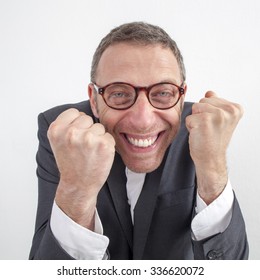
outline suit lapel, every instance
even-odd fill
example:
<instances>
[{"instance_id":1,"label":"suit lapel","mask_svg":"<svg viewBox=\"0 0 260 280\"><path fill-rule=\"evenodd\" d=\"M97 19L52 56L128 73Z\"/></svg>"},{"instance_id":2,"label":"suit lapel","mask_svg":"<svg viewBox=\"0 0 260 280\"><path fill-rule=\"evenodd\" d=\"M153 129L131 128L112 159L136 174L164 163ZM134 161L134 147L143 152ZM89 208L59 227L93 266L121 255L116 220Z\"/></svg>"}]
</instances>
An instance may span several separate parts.
<instances>
[{"instance_id":1,"label":"suit lapel","mask_svg":"<svg viewBox=\"0 0 260 280\"><path fill-rule=\"evenodd\" d=\"M120 156L116 152L113 165L109 176L107 180L108 185L117 214L119 220L129 245L132 250L133 247L133 229L130 211L130 207L128 203L127 195L126 190L126 183L125 166Z\"/></svg>"},{"instance_id":2,"label":"suit lapel","mask_svg":"<svg viewBox=\"0 0 260 280\"><path fill-rule=\"evenodd\" d=\"M143 188L134 210L134 234L133 241L134 239L133 256L134 259L142 259L143 254L147 238L152 220L152 218L156 204L157 196L161 178L163 170L165 164L165 160L167 156L167 151L164 158L164 159L160 166L156 170L152 172L147 174Z\"/></svg>"}]
</instances>

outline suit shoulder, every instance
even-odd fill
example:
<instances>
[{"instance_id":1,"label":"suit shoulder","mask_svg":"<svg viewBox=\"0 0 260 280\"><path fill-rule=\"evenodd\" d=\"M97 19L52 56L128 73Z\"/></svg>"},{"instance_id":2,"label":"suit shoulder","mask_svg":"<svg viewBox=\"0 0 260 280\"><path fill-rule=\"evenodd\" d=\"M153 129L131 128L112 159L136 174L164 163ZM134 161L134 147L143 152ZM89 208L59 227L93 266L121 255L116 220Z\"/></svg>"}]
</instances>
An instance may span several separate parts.
<instances>
[{"instance_id":1,"label":"suit shoulder","mask_svg":"<svg viewBox=\"0 0 260 280\"><path fill-rule=\"evenodd\" d=\"M49 109L39 115L43 115L46 120L49 124L53 122L60 114L68 109L73 108L85 113L93 118L95 118L91 109L89 100L86 101L83 101L78 103L74 103L66 104L59 105Z\"/></svg>"},{"instance_id":2,"label":"suit shoulder","mask_svg":"<svg viewBox=\"0 0 260 280\"><path fill-rule=\"evenodd\" d=\"M182 119L184 119L189 115L191 114L192 110L192 105L195 103L191 102L186 102L185 101L183 110L182 115Z\"/></svg>"},{"instance_id":3,"label":"suit shoulder","mask_svg":"<svg viewBox=\"0 0 260 280\"><path fill-rule=\"evenodd\" d=\"M195 103L189 102L185 102L184 105L181 117L181 124L178 135L177 136L177 140L178 138L181 142L185 140L183 139L187 139L188 135L188 131L186 127L186 123L185 120L188 115L191 115L192 111L192 105Z\"/></svg>"}]
</instances>

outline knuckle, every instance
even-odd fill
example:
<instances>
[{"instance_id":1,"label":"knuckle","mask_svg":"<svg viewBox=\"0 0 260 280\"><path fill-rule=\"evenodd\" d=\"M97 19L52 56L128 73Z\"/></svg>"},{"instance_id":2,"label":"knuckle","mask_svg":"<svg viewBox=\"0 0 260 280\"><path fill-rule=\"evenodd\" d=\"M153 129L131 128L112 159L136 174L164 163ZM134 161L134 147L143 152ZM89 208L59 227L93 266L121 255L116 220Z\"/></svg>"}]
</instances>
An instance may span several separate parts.
<instances>
[{"instance_id":1,"label":"knuckle","mask_svg":"<svg viewBox=\"0 0 260 280\"><path fill-rule=\"evenodd\" d=\"M244 114L244 109L240 104L236 104L238 112L238 117L241 118Z\"/></svg>"},{"instance_id":2,"label":"knuckle","mask_svg":"<svg viewBox=\"0 0 260 280\"><path fill-rule=\"evenodd\" d=\"M192 107L192 112L193 114L200 113L204 112L208 110L209 104L202 102L201 103L201 99L199 103L194 103Z\"/></svg>"},{"instance_id":3,"label":"knuckle","mask_svg":"<svg viewBox=\"0 0 260 280\"><path fill-rule=\"evenodd\" d=\"M57 140L60 136L60 127L56 122L52 122L49 127L48 132L47 130L47 135L48 139L53 141Z\"/></svg>"},{"instance_id":4,"label":"knuckle","mask_svg":"<svg viewBox=\"0 0 260 280\"><path fill-rule=\"evenodd\" d=\"M99 148L102 152L107 151L110 149L110 144L109 142L106 138L102 137L104 138L100 139L99 146Z\"/></svg>"},{"instance_id":5,"label":"knuckle","mask_svg":"<svg viewBox=\"0 0 260 280\"><path fill-rule=\"evenodd\" d=\"M100 135L99 135L95 133L91 130L86 130L84 134L83 143L84 141L84 147L85 147L90 150L94 151L98 153L102 152L106 147L107 144L104 138L104 136Z\"/></svg>"},{"instance_id":6,"label":"knuckle","mask_svg":"<svg viewBox=\"0 0 260 280\"><path fill-rule=\"evenodd\" d=\"M227 110L229 114L231 114L233 118L240 119L242 116L244 111L241 105L236 103L230 103L226 105L226 110Z\"/></svg>"},{"instance_id":7,"label":"knuckle","mask_svg":"<svg viewBox=\"0 0 260 280\"><path fill-rule=\"evenodd\" d=\"M215 123L216 125L216 120L214 114L208 113L204 113L202 114L201 115L200 122L199 126L203 129L204 129L208 130L212 128L212 125L213 127Z\"/></svg>"},{"instance_id":8,"label":"knuckle","mask_svg":"<svg viewBox=\"0 0 260 280\"><path fill-rule=\"evenodd\" d=\"M76 127L72 126L68 127L66 132L65 139L67 139L68 143L73 146L74 145L78 143L78 129Z\"/></svg>"},{"instance_id":9,"label":"knuckle","mask_svg":"<svg viewBox=\"0 0 260 280\"><path fill-rule=\"evenodd\" d=\"M83 141L85 146L88 147L90 147L91 148L97 141L98 140L94 138L96 138L92 131L90 130L86 130L84 133Z\"/></svg>"},{"instance_id":10,"label":"knuckle","mask_svg":"<svg viewBox=\"0 0 260 280\"><path fill-rule=\"evenodd\" d=\"M200 105L199 103L194 103L192 106L192 113L195 113L199 111Z\"/></svg>"},{"instance_id":11,"label":"knuckle","mask_svg":"<svg viewBox=\"0 0 260 280\"><path fill-rule=\"evenodd\" d=\"M115 149L115 141L113 137L108 133L106 133L102 136L98 136L95 142L95 145L98 152L99 153L104 155L104 154L108 155L112 153L114 153Z\"/></svg>"},{"instance_id":12,"label":"knuckle","mask_svg":"<svg viewBox=\"0 0 260 280\"><path fill-rule=\"evenodd\" d=\"M202 115L201 113L201 121L205 124L207 124L211 122L211 114L207 113L203 113Z\"/></svg>"},{"instance_id":13,"label":"knuckle","mask_svg":"<svg viewBox=\"0 0 260 280\"><path fill-rule=\"evenodd\" d=\"M93 121L92 117L89 116L82 112L80 113L80 117L81 117L83 122L87 122L89 125L89 126L93 125L94 122Z\"/></svg>"},{"instance_id":14,"label":"knuckle","mask_svg":"<svg viewBox=\"0 0 260 280\"><path fill-rule=\"evenodd\" d=\"M205 98L200 99L199 102L200 103L208 103L208 99L204 97Z\"/></svg>"},{"instance_id":15,"label":"knuckle","mask_svg":"<svg viewBox=\"0 0 260 280\"><path fill-rule=\"evenodd\" d=\"M186 126L188 129L192 127L191 120L192 122L192 115L190 115L185 118L185 122Z\"/></svg>"},{"instance_id":16,"label":"knuckle","mask_svg":"<svg viewBox=\"0 0 260 280\"><path fill-rule=\"evenodd\" d=\"M217 108L215 109L216 113L217 116L220 121L224 121L225 119L225 114L224 110L221 109L221 108Z\"/></svg>"},{"instance_id":17,"label":"knuckle","mask_svg":"<svg viewBox=\"0 0 260 280\"><path fill-rule=\"evenodd\" d=\"M105 129L104 125L103 125L100 123L96 123L93 125L93 129L94 129L98 132L104 134L105 133Z\"/></svg>"},{"instance_id":18,"label":"knuckle","mask_svg":"<svg viewBox=\"0 0 260 280\"><path fill-rule=\"evenodd\" d=\"M75 117L79 115L80 115L80 113L78 109L74 108L70 108L66 110L61 114L71 115L75 116Z\"/></svg>"},{"instance_id":19,"label":"knuckle","mask_svg":"<svg viewBox=\"0 0 260 280\"><path fill-rule=\"evenodd\" d=\"M61 122L59 123L64 123L64 121L67 122L68 120L72 121L80 115L80 113L77 109L73 108L70 108L64 111L57 117L56 121Z\"/></svg>"},{"instance_id":20,"label":"knuckle","mask_svg":"<svg viewBox=\"0 0 260 280\"><path fill-rule=\"evenodd\" d=\"M112 136L111 136L107 133L102 137L100 137L100 146L105 149L107 149L111 147L112 140Z\"/></svg>"},{"instance_id":21,"label":"knuckle","mask_svg":"<svg viewBox=\"0 0 260 280\"><path fill-rule=\"evenodd\" d=\"M110 143L112 143L110 144L114 147L116 143L114 137L109 133L105 133L105 135Z\"/></svg>"}]
</instances>

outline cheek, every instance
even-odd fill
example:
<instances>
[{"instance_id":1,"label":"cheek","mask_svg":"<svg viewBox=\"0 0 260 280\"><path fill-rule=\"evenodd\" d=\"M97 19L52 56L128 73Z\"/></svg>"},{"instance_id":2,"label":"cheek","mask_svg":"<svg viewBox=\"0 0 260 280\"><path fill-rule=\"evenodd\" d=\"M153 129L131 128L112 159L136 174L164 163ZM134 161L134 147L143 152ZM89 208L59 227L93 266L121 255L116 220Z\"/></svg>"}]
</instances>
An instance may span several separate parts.
<instances>
[{"instance_id":1,"label":"cheek","mask_svg":"<svg viewBox=\"0 0 260 280\"><path fill-rule=\"evenodd\" d=\"M181 105L177 107L175 107L173 108L171 113L168 114L164 116L165 121L169 123L171 127L179 127L181 119L182 109L182 105Z\"/></svg>"},{"instance_id":2,"label":"cheek","mask_svg":"<svg viewBox=\"0 0 260 280\"><path fill-rule=\"evenodd\" d=\"M105 119L106 120L107 117L106 116L109 110L109 109L104 103L100 96L96 96L95 100L92 101L92 106L93 106L92 110L95 116L96 117L100 120L100 124L101 123L104 125L103 123Z\"/></svg>"},{"instance_id":3,"label":"cheek","mask_svg":"<svg viewBox=\"0 0 260 280\"><path fill-rule=\"evenodd\" d=\"M111 110L110 108L106 108L101 110L99 110L99 117L100 123L104 125L106 132L108 132L114 136L115 136L115 131L117 123L120 121L120 116L118 116L117 112L114 111L116 110Z\"/></svg>"},{"instance_id":4,"label":"cheek","mask_svg":"<svg viewBox=\"0 0 260 280\"><path fill-rule=\"evenodd\" d=\"M180 107L178 108L174 108L174 110L172 113L172 114L167 115L167 117L165 116L164 120L168 123L169 127L169 129L166 135L167 140L166 141L166 145L169 145L173 141L177 134L179 130L181 123L181 109Z\"/></svg>"}]
</instances>

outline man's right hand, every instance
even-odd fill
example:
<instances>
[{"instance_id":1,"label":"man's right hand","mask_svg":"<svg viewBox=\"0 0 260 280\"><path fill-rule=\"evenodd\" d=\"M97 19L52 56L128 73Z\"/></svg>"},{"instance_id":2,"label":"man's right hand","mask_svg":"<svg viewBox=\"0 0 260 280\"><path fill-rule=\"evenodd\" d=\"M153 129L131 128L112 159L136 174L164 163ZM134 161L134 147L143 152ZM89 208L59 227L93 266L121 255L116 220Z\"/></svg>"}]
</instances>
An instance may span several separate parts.
<instances>
[{"instance_id":1,"label":"man's right hand","mask_svg":"<svg viewBox=\"0 0 260 280\"><path fill-rule=\"evenodd\" d=\"M99 123L94 124L92 118L81 112L75 109L69 109L59 115L55 121L50 126L48 132L48 136L57 164L60 174L60 181L57 190L55 200L57 204L62 210L67 215L77 223L91 230L94 230L94 218L97 196L108 176L113 163L115 152L115 142L113 136L106 132L103 125Z\"/></svg>"}]
</instances>

